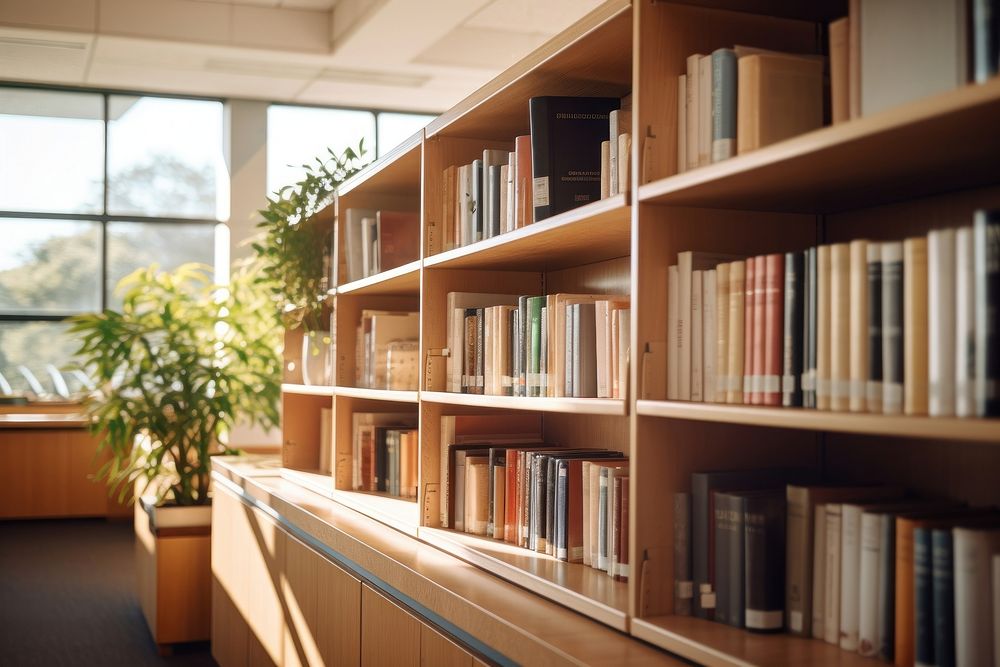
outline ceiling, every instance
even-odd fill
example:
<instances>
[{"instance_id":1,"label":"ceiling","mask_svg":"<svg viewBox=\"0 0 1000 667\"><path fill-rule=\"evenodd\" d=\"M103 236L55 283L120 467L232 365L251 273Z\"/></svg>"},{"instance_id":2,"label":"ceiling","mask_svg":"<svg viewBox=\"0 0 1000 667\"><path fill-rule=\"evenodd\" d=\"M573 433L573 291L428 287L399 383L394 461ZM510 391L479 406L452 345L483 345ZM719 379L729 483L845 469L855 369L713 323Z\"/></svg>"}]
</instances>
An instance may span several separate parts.
<instances>
[{"instance_id":1,"label":"ceiling","mask_svg":"<svg viewBox=\"0 0 1000 667\"><path fill-rule=\"evenodd\" d=\"M0 80L289 102L439 112L449 108L484 83L600 4L600 0L0 0Z\"/></svg>"}]
</instances>

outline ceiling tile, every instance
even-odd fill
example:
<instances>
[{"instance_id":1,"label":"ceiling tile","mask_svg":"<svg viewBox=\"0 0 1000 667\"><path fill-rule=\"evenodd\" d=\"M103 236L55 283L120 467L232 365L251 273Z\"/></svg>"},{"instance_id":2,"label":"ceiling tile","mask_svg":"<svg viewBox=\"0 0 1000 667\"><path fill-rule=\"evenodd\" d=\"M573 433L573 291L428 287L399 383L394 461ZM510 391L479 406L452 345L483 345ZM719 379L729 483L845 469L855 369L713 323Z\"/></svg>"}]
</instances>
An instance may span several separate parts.
<instances>
[{"instance_id":1,"label":"ceiling tile","mask_svg":"<svg viewBox=\"0 0 1000 667\"><path fill-rule=\"evenodd\" d=\"M79 83L84 76L93 41L93 36L78 33L23 30L0 28L0 79L30 81Z\"/></svg>"},{"instance_id":2,"label":"ceiling tile","mask_svg":"<svg viewBox=\"0 0 1000 667\"><path fill-rule=\"evenodd\" d=\"M553 35L563 30L590 11L601 4L601 0L547 0L543 3L536 0L494 0L465 21L465 26L469 27L497 29L528 33L538 32Z\"/></svg>"},{"instance_id":3,"label":"ceiling tile","mask_svg":"<svg viewBox=\"0 0 1000 667\"><path fill-rule=\"evenodd\" d=\"M484 28L461 27L453 30L421 53L413 61L419 63L447 64L470 67L478 67L501 71L545 42L548 36L542 33L526 33Z\"/></svg>"}]
</instances>

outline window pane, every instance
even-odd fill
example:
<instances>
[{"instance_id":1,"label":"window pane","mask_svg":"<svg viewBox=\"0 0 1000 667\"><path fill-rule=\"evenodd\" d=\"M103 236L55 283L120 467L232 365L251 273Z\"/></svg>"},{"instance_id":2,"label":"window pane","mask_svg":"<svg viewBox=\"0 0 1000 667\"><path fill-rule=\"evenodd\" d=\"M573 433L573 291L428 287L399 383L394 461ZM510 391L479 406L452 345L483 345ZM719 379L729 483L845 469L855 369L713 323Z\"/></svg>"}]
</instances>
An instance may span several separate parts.
<instances>
[{"instance_id":1,"label":"window pane","mask_svg":"<svg viewBox=\"0 0 1000 667\"><path fill-rule=\"evenodd\" d=\"M121 304L121 299L115 292L115 287L121 279L136 269L156 263L161 269L171 270L184 263L197 262L213 266L214 260L215 226L210 224L184 223L151 223L115 222L108 224L107 250L108 254L108 303L110 308L117 309Z\"/></svg>"},{"instance_id":2,"label":"window pane","mask_svg":"<svg viewBox=\"0 0 1000 667\"><path fill-rule=\"evenodd\" d=\"M0 322L0 372L15 393L23 393L33 389L18 367L24 365L42 386L43 393L56 393L56 387L51 375L49 366L61 371L73 361L73 353L76 349L76 343L66 332L68 325L61 322ZM70 391L75 391L81 384L68 373L62 372ZM0 380L0 394L6 388Z\"/></svg>"},{"instance_id":3,"label":"window pane","mask_svg":"<svg viewBox=\"0 0 1000 667\"><path fill-rule=\"evenodd\" d=\"M0 313L56 314L99 310L100 305L100 224L91 222L29 219L0 219L0 288Z\"/></svg>"},{"instance_id":4,"label":"window pane","mask_svg":"<svg viewBox=\"0 0 1000 667\"><path fill-rule=\"evenodd\" d=\"M363 162L370 162L374 156L375 120L373 113L361 111L271 105L268 110L267 141L267 185L269 193L301 180L304 170L301 165L314 162L315 157L328 157L327 148L331 149L339 156L347 147L356 148L363 137L366 151Z\"/></svg>"},{"instance_id":5,"label":"window pane","mask_svg":"<svg viewBox=\"0 0 1000 667\"><path fill-rule=\"evenodd\" d=\"M228 215L228 179L223 150L223 108L220 102L114 95L109 100L109 213L117 215L142 215L212 219L225 219Z\"/></svg>"},{"instance_id":6,"label":"window pane","mask_svg":"<svg viewBox=\"0 0 1000 667\"><path fill-rule=\"evenodd\" d=\"M437 116L426 115L395 113L379 113L378 118L378 156L384 155L425 126Z\"/></svg>"},{"instance_id":7,"label":"window pane","mask_svg":"<svg viewBox=\"0 0 1000 667\"><path fill-rule=\"evenodd\" d=\"M61 213L101 213L103 208L103 191L104 133L102 96L94 94L0 88L0 209L15 211L39 211Z\"/></svg>"}]
</instances>

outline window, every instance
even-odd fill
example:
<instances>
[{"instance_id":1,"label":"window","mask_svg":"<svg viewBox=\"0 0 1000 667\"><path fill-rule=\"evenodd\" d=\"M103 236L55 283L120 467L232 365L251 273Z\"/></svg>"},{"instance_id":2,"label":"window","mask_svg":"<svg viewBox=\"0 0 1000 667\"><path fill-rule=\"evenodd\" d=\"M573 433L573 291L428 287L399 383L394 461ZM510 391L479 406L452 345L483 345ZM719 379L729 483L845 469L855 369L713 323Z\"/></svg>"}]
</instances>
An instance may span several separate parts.
<instances>
[{"instance_id":1,"label":"window","mask_svg":"<svg viewBox=\"0 0 1000 667\"><path fill-rule=\"evenodd\" d=\"M0 87L0 239L0 383L0 392L42 389L46 394L59 388L58 370L70 363L75 344L66 334L65 317L119 304L113 290L118 280L135 269L155 262L167 270L189 261L214 264L217 221L228 218L229 186L223 151L223 106L219 101L6 87ZM71 390L80 382L62 373Z\"/></svg>"},{"instance_id":2,"label":"window","mask_svg":"<svg viewBox=\"0 0 1000 667\"><path fill-rule=\"evenodd\" d=\"M428 124L435 116L427 115L396 113L383 112L378 114L378 156L381 157Z\"/></svg>"}]
</instances>

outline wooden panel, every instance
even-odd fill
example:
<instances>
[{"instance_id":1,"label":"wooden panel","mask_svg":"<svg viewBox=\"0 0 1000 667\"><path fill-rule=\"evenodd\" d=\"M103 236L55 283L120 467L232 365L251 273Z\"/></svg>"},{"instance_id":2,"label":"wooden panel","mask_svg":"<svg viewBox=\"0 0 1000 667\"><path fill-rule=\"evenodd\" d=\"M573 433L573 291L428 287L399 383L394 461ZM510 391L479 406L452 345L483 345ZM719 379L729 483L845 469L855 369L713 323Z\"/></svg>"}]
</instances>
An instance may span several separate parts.
<instances>
[{"instance_id":1,"label":"wooden panel","mask_svg":"<svg viewBox=\"0 0 1000 667\"><path fill-rule=\"evenodd\" d=\"M244 612L250 626L249 647L249 665L280 665L283 657L284 620L287 614L281 594L281 574L284 564L284 534L272 519L258 509L243 505L242 510L246 518L247 561L246 568L248 583L247 608Z\"/></svg>"},{"instance_id":2,"label":"wooden panel","mask_svg":"<svg viewBox=\"0 0 1000 667\"><path fill-rule=\"evenodd\" d=\"M320 461L321 421L321 408L332 408L332 400L329 396L291 393L282 393L282 465L291 468L307 470L318 470Z\"/></svg>"},{"instance_id":3,"label":"wooden panel","mask_svg":"<svg viewBox=\"0 0 1000 667\"><path fill-rule=\"evenodd\" d=\"M249 544L241 538L240 523L246 520L241 509L242 503L229 491L217 484L214 488L212 511L212 546L211 553L213 586L212 597L212 655L222 667L229 667L247 664L249 627L241 612L241 605L245 604L248 580L245 566Z\"/></svg>"},{"instance_id":4,"label":"wooden panel","mask_svg":"<svg viewBox=\"0 0 1000 667\"><path fill-rule=\"evenodd\" d=\"M425 623L421 624L420 635L420 647L421 657L420 664L424 667L471 667L473 663L473 656Z\"/></svg>"},{"instance_id":5,"label":"wooden panel","mask_svg":"<svg viewBox=\"0 0 1000 667\"><path fill-rule=\"evenodd\" d=\"M420 663L420 621L367 585L362 585L361 616L361 663L367 667L417 667Z\"/></svg>"},{"instance_id":6,"label":"wooden panel","mask_svg":"<svg viewBox=\"0 0 1000 667\"><path fill-rule=\"evenodd\" d=\"M545 273L545 294L561 293L630 294L630 259L627 255L617 258L591 264L585 264Z\"/></svg>"},{"instance_id":7,"label":"wooden panel","mask_svg":"<svg viewBox=\"0 0 1000 667\"><path fill-rule=\"evenodd\" d=\"M157 607L156 642L167 644L208 640L211 636L211 597L212 587L210 562L211 540L209 535L158 537L156 541L156 601Z\"/></svg>"}]
</instances>

